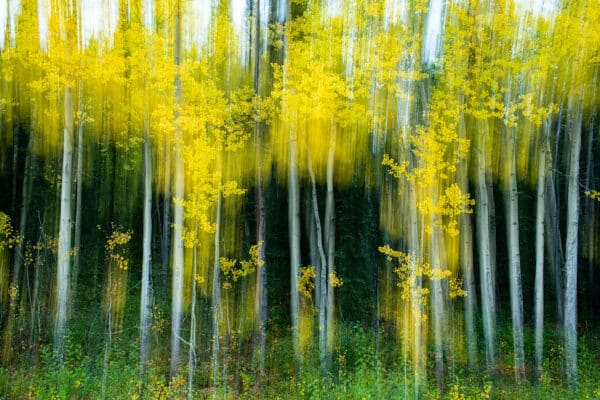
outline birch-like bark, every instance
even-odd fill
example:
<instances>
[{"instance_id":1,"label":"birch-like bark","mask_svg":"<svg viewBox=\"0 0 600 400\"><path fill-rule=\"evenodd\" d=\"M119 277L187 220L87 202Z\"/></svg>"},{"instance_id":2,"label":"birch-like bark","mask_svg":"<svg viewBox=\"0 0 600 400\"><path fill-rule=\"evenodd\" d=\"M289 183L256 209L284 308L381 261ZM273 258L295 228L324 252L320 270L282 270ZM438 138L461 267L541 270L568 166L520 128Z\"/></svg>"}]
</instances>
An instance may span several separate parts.
<instances>
[{"instance_id":1,"label":"birch-like bark","mask_svg":"<svg viewBox=\"0 0 600 400\"><path fill-rule=\"evenodd\" d=\"M78 89L78 115L77 138L76 159L77 157L76 178L76 198L75 215L74 238L74 245L75 251L73 261L72 294L72 298L75 299L77 295L77 286L80 268L81 252L82 211L83 171L83 140L84 118L83 86L82 82L79 82Z\"/></svg>"},{"instance_id":2,"label":"birch-like bark","mask_svg":"<svg viewBox=\"0 0 600 400\"><path fill-rule=\"evenodd\" d=\"M219 367L220 345L220 340L221 302L221 291L220 268L220 231L222 208L222 196L219 187L219 192L216 207L216 225L214 249L212 296L212 337L213 341L212 354L213 389L212 394L213 399L217 399L217 392L219 381ZM220 164L217 173L220 174ZM220 185L220 179L218 184Z\"/></svg>"},{"instance_id":3,"label":"birch-like bark","mask_svg":"<svg viewBox=\"0 0 600 400\"><path fill-rule=\"evenodd\" d=\"M561 209L560 197L557 192L559 187L558 177L559 159L559 153L562 123L563 108L561 107L558 115L557 128L554 140L554 149L552 163L552 174L550 174L548 184L548 213L549 211L548 222L549 232L547 244L551 260L554 282L556 305L556 321L559 326L562 326L564 322L564 292L562 267L564 256L562 237L560 229Z\"/></svg>"},{"instance_id":4,"label":"birch-like bark","mask_svg":"<svg viewBox=\"0 0 600 400\"><path fill-rule=\"evenodd\" d=\"M299 327L299 292L298 288L299 268L301 263L300 252L300 193L298 177L297 134L293 127L289 133L289 156L288 189L288 214L289 236L290 258L290 299L290 310L293 345L296 356L300 358Z\"/></svg>"},{"instance_id":5,"label":"birch-like bark","mask_svg":"<svg viewBox=\"0 0 600 400\"><path fill-rule=\"evenodd\" d=\"M336 218L335 211L334 178L335 148L336 150L336 131L335 125L332 121L332 126L330 134L330 140L328 152L328 156L326 176L326 195L325 214L324 233L325 245L327 249L327 298L326 329L327 333L326 354L326 366L328 369L331 362L331 355L334 347L335 329L335 300L334 293L335 289L331 280L335 272L335 233L336 229L335 218Z\"/></svg>"},{"instance_id":6,"label":"birch-like bark","mask_svg":"<svg viewBox=\"0 0 600 400\"><path fill-rule=\"evenodd\" d=\"M421 392L421 388L426 378L425 363L424 341L423 326L424 307L422 298L420 293L422 288L422 275L417 273L417 269L421 267L421 249L419 235L419 224L417 210L417 197L415 185L411 182L407 183L408 188L409 230L409 236L410 274L415 283L410 292L410 301L412 314L413 336L413 344L412 342L413 356L414 394L416 398L420 398ZM415 163L411 156L411 164Z\"/></svg>"},{"instance_id":7,"label":"birch-like bark","mask_svg":"<svg viewBox=\"0 0 600 400\"><path fill-rule=\"evenodd\" d=\"M170 376L173 377L178 373L180 353L181 329L183 305L183 275L184 253L182 233L183 227L183 207L179 202L173 205L174 210L173 247L172 305L171 354ZM181 5L179 0L176 6L175 27L174 62L176 70L174 83L175 89L175 103L174 118L176 127L175 134L175 169L174 198L182 201L184 197L184 171L182 150L183 144L183 136L181 130L178 126L179 108L182 102L181 76L179 71L181 52Z\"/></svg>"},{"instance_id":8,"label":"birch-like bark","mask_svg":"<svg viewBox=\"0 0 600 400\"><path fill-rule=\"evenodd\" d=\"M539 382L542 371L543 349L544 298L544 258L545 216L546 212L545 207L546 201L545 196L547 168L546 161L546 154L547 150L545 133L543 134L539 148L538 170L537 183L536 206L535 241L535 274L534 297L535 361L535 378Z\"/></svg>"},{"instance_id":9,"label":"birch-like bark","mask_svg":"<svg viewBox=\"0 0 600 400\"><path fill-rule=\"evenodd\" d=\"M192 400L194 398L193 391L193 383L197 360L196 351L195 352L196 346L197 325L196 316L197 290L197 284L196 277L198 269L198 243L194 243L193 249L192 272L192 288L191 299L190 322L190 330L188 356L188 382L187 396L188 400ZM199 234L198 224L198 220L196 219L194 231L197 239Z\"/></svg>"},{"instance_id":10,"label":"birch-like bark","mask_svg":"<svg viewBox=\"0 0 600 400\"><path fill-rule=\"evenodd\" d=\"M480 283L483 325L485 344L486 363L488 370L492 370L495 364L495 332L496 316L494 280L491 261L490 246L489 203L486 176L485 142L487 134L487 126L484 126L485 131L480 132L481 137L477 137L476 160L476 182L475 186L476 192L476 206L477 222L476 226L478 241L478 248L480 275Z\"/></svg>"},{"instance_id":11,"label":"birch-like bark","mask_svg":"<svg viewBox=\"0 0 600 400\"><path fill-rule=\"evenodd\" d=\"M467 348L469 363L470 367L476 367L477 363L477 338L475 324L475 313L477 302L477 297L473 264L473 234L472 219L470 214L464 213L459 217L460 247L460 261L462 268L465 289L467 293L463 300L465 325ZM458 164L458 185L463 193L469 193L468 171L469 165L466 158ZM461 117L459 123L459 137L466 140L466 131L463 118Z\"/></svg>"},{"instance_id":12,"label":"birch-like bark","mask_svg":"<svg viewBox=\"0 0 600 400\"><path fill-rule=\"evenodd\" d=\"M505 139L507 144L506 155L508 159L506 163L506 170L507 190L505 194L506 198L506 227L508 247L509 267L509 281L514 353L515 378L519 381L525 379L523 325L523 309L521 275L520 259L519 238L518 197L516 175L515 133L513 128L508 128L506 132L507 136Z\"/></svg>"},{"instance_id":13,"label":"birch-like bark","mask_svg":"<svg viewBox=\"0 0 600 400\"><path fill-rule=\"evenodd\" d=\"M323 243L322 229L318 207L318 202L315 177L312 165L312 161L310 151L307 151L307 159L308 169L311 182L311 201L315 231L315 239L318 252L319 261L318 276L318 290L319 294L317 298L317 304L319 320L319 348L321 368L324 374L327 370L327 322L326 318L327 314L327 292L329 288L327 284L327 263Z\"/></svg>"},{"instance_id":14,"label":"birch-like bark","mask_svg":"<svg viewBox=\"0 0 600 400\"><path fill-rule=\"evenodd\" d=\"M568 383L573 386L577 384L578 376L577 347L577 291L578 253L579 200L579 167L581 143L582 115L582 100L570 99L569 111L571 122L569 132L569 156L567 181L568 185L567 192L567 210L566 223L567 227L566 238L565 269L564 320L566 367L566 372ZM571 104L577 100L577 104Z\"/></svg>"},{"instance_id":15,"label":"birch-like bark","mask_svg":"<svg viewBox=\"0 0 600 400\"><path fill-rule=\"evenodd\" d=\"M68 311L70 279L70 253L72 244L71 233L72 206L71 206L72 176L73 141L74 126L73 119L73 99L72 88L68 86L65 88L64 103L64 112L65 124L63 134L63 149L61 191L60 216L57 260L58 259L56 282L57 288L57 296L54 327L54 348L55 352L61 359L64 352L64 341Z\"/></svg>"},{"instance_id":16,"label":"birch-like bark","mask_svg":"<svg viewBox=\"0 0 600 400\"><path fill-rule=\"evenodd\" d=\"M255 314L257 318L256 327L256 342L258 349L258 354L259 374L261 378L264 374L266 344L267 300L267 267L265 257L265 235L266 231L265 216L265 200L263 176L264 161L261 125L258 121L254 121L254 126L256 169L256 215L257 221L256 230L258 249L258 261L261 266L257 269L256 283ZM260 33L261 27L261 5L260 0L256 0L254 14L255 12L254 71L254 93L257 97L260 93L260 51L261 37Z\"/></svg>"},{"instance_id":17,"label":"birch-like bark","mask_svg":"<svg viewBox=\"0 0 600 400\"><path fill-rule=\"evenodd\" d=\"M144 165L143 178L143 184L144 192L143 197L143 224L142 259L141 293L140 306L140 363L142 376L144 377L150 353L150 330L152 311L152 290L151 273L152 269L151 258L152 218L151 214L152 210L152 166L150 142L150 127L148 97L148 88L146 88L146 97L144 127L143 160Z\"/></svg>"},{"instance_id":18,"label":"birch-like bark","mask_svg":"<svg viewBox=\"0 0 600 400\"><path fill-rule=\"evenodd\" d=\"M435 374L438 388L442 387L444 379L444 339L443 337L446 333L447 325L445 320L444 309L442 284L441 279L429 279L431 294L431 306L434 346ZM431 214L429 223L433 230L430 236L429 245L429 258L432 271L442 270L440 259L440 249L438 241L439 239L437 230L434 226L433 214Z\"/></svg>"}]
</instances>

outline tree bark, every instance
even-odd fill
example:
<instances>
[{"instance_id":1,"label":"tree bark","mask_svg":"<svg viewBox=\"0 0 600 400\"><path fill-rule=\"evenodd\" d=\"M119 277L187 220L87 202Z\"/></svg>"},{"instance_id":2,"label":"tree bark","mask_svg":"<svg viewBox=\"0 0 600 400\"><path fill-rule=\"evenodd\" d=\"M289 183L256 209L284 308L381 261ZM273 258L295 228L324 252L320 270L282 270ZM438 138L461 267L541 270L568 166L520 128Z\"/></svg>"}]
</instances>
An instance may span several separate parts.
<instances>
[{"instance_id":1,"label":"tree bark","mask_svg":"<svg viewBox=\"0 0 600 400\"><path fill-rule=\"evenodd\" d=\"M327 370L327 312L327 301L328 295L327 293L329 289L327 283L327 263L323 243L323 238L320 217L318 207L318 202L315 177L312 165L311 155L309 149L307 156L308 169L311 182L311 200L315 233L315 240L318 253L319 268L317 269L318 289L317 305L319 320L319 348L321 368L324 374Z\"/></svg>"},{"instance_id":2,"label":"tree bark","mask_svg":"<svg viewBox=\"0 0 600 400\"><path fill-rule=\"evenodd\" d=\"M16 295L9 297L8 314L4 328L3 361L8 364L11 360L13 352L13 344L14 326L17 313L17 306L19 298L22 294L23 289L23 285L19 286L21 271L24 259L24 247L32 187L31 168L32 134L30 134L28 140L27 151L26 149L21 202L19 222L19 234L20 240L15 246L12 278L11 279L10 288L15 290Z\"/></svg>"},{"instance_id":3,"label":"tree bark","mask_svg":"<svg viewBox=\"0 0 600 400\"><path fill-rule=\"evenodd\" d=\"M258 261L262 266L258 267L256 278L255 314L257 318L256 327L256 342L258 349L258 353L259 375L261 379L264 376L266 344L267 302L267 267L265 257L265 234L266 230L265 217L265 200L263 176L264 163L263 158L263 140L261 128L261 124L255 120L254 125L255 140L254 146L256 161L256 231L258 250ZM255 0L255 15L254 60L254 96L260 96L260 59L261 29L260 0Z\"/></svg>"},{"instance_id":4,"label":"tree bark","mask_svg":"<svg viewBox=\"0 0 600 400\"><path fill-rule=\"evenodd\" d=\"M301 263L300 252L300 192L298 178L297 132L291 127L289 134L289 161L288 184L288 214L289 236L290 258L290 299L291 297L290 306L291 324L293 345L296 356L300 357L299 328L299 292L298 288L299 268Z\"/></svg>"},{"instance_id":5,"label":"tree bark","mask_svg":"<svg viewBox=\"0 0 600 400\"><path fill-rule=\"evenodd\" d=\"M150 353L150 329L152 313L152 285L151 276L152 266L151 259L152 247L151 243L152 235L152 165L150 141L150 129L148 95L148 89L146 86L146 95L144 129L143 158L144 167L143 176L144 197L143 202L143 233L142 256L141 294L140 305L140 362L142 377L145 373Z\"/></svg>"},{"instance_id":6,"label":"tree bark","mask_svg":"<svg viewBox=\"0 0 600 400\"><path fill-rule=\"evenodd\" d=\"M476 206L477 222L476 226L477 234L479 259L481 300L485 344L486 362L488 370L492 370L495 365L495 330L496 318L495 295L494 279L491 261L490 246L489 205L487 182L486 177L485 142L487 134L487 126L485 126L486 131L479 134L483 136L477 137L476 160L476 182L475 186L476 192ZM483 121L481 125L487 124Z\"/></svg>"},{"instance_id":7,"label":"tree bark","mask_svg":"<svg viewBox=\"0 0 600 400\"><path fill-rule=\"evenodd\" d=\"M334 293L335 289L331 280L335 272L335 234L336 228L335 219L336 219L335 210L334 179L335 151L336 145L336 128L333 122L330 134L330 140L328 154L326 184L325 225L324 223L325 245L327 249L327 307L326 321L327 329L327 342L326 364L327 369L331 363L331 355L334 347L335 329L335 300Z\"/></svg>"},{"instance_id":8,"label":"tree bark","mask_svg":"<svg viewBox=\"0 0 600 400\"><path fill-rule=\"evenodd\" d=\"M193 251L192 270L192 288L191 299L190 322L190 333L188 357L188 385L187 396L188 400L192 400L194 398L193 389L193 384L196 365L197 361L196 350L196 341L197 329L196 314L197 292L197 283L196 278L198 267L198 243L194 243ZM198 220L196 220L194 229L196 240L199 234L198 224Z\"/></svg>"},{"instance_id":9,"label":"tree bark","mask_svg":"<svg viewBox=\"0 0 600 400\"><path fill-rule=\"evenodd\" d=\"M544 312L544 258L545 216L546 212L545 207L546 202L545 195L547 168L546 162L547 142L547 135L543 132L539 147L536 206L536 217L535 230L536 234L535 245L535 275L534 298L534 319L535 341L535 379L539 382L541 377L543 356L543 334Z\"/></svg>"},{"instance_id":10,"label":"tree bark","mask_svg":"<svg viewBox=\"0 0 600 400\"><path fill-rule=\"evenodd\" d=\"M73 99L72 88L68 86L65 88L64 101L64 112L65 124L63 134L63 149L61 195L60 217L58 245L58 260L56 281L57 289L57 296L54 327L54 350L61 359L64 352L64 340L66 327L69 297L70 262L71 240L71 214L72 167L73 147Z\"/></svg>"},{"instance_id":11,"label":"tree bark","mask_svg":"<svg viewBox=\"0 0 600 400\"><path fill-rule=\"evenodd\" d=\"M443 385L445 373L444 356L444 336L447 330L447 325L444 311L443 292L441 279L429 279L431 294L431 307L433 331L434 348L435 371L437 387L441 389ZM433 231L430 235L429 246L429 260L432 270L443 270L440 261L440 250L438 232L434 225L434 219L432 213L429 220L430 226Z\"/></svg>"},{"instance_id":12,"label":"tree bark","mask_svg":"<svg viewBox=\"0 0 600 400\"><path fill-rule=\"evenodd\" d=\"M179 203L175 203L174 206L173 253L172 303L171 354L170 375L172 379L178 372L179 366L182 314L183 308L183 281L184 253L182 233L184 223L183 218L183 206ZM175 134L175 168L174 197L179 200L184 200L184 171L182 150L183 144L183 136L181 130L178 126L179 111L182 101L181 77L179 72L181 52L181 5L179 0L176 5L175 26L174 62L176 70L174 83L175 89L175 102L174 119L176 127Z\"/></svg>"},{"instance_id":13,"label":"tree bark","mask_svg":"<svg viewBox=\"0 0 600 400\"><path fill-rule=\"evenodd\" d=\"M506 155L508 159L506 163L506 179L507 189L505 194L506 214L506 227L508 247L509 267L509 281L513 339L514 357L515 377L518 382L525 378L523 326L523 309L521 275L519 240L519 229L518 198L516 172L515 137L515 133L513 128L506 128Z\"/></svg>"},{"instance_id":14,"label":"tree bark","mask_svg":"<svg viewBox=\"0 0 600 400\"><path fill-rule=\"evenodd\" d=\"M588 196L585 196L585 209L583 214L586 216L586 223L585 227L586 235L586 252L589 286L588 304L592 316L598 308L598 286L596 281L595 249L596 245L595 236L595 217L596 201ZM587 130L588 131L587 140L587 144L585 186L588 189L595 187L593 161L593 155L594 121L593 118Z\"/></svg>"},{"instance_id":15,"label":"tree bark","mask_svg":"<svg viewBox=\"0 0 600 400\"><path fill-rule=\"evenodd\" d=\"M78 93L78 112L79 116L77 130L77 145L76 152L77 156L76 179L76 198L75 215L74 238L74 246L75 250L73 262L72 293L73 300L77 295L77 286L79 273L80 269L81 251L82 212L83 169L83 140L84 118L83 86L82 82L79 82Z\"/></svg>"},{"instance_id":16,"label":"tree bark","mask_svg":"<svg viewBox=\"0 0 600 400\"><path fill-rule=\"evenodd\" d=\"M216 225L214 249L213 277L212 292L212 336L213 340L212 355L213 385L213 399L217 399L217 392L219 381L220 332L221 310L221 291L220 268L220 231L222 207L222 197L219 186L219 192L216 207ZM218 173L220 174L220 167L218 167Z\"/></svg>"},{"instance_id":17,"label":"tree bark","mask_svg":"<svg viewBox=\"0 0 600 400\"><path fill-rule=\"evenodd\" d=\"M571 125L569 132L569 151L567 201L567 212L566 221L567 225L566 240L565 269L564 320L566 367L566 372L568 383L573 386L577 384L578 376L577 349L577 292L578 250L579 202L579 167L581 143L582 115L582 99L571 99L569 104ZM577 100L577 104L571 104Z\"/></svg>"},{"instance_id":18,"label":"tree bark","mask_svg":"<svg viewBox=\"0 0 600 400\"><path fill-rule=\"evenodd\" d=\"M564 322L564 294L562 266L564 258L562 239L560 228L560 220L561 200L558 191L559 146L560 142L562 125L562 118L563 112L561 107L558 117L552 162L552 174L550 174L548 181L548 224L549 232L547 244L551 260L555 291L556 305L556 321L559 326L562 326Z\"/></svg>"},{"instance_id":19,"label":"tree bark","mask_svg":"<svg viewBox=\"0 0 600 400\"><path fill-rule=\"evenodd\" d=\"M463 302L467 348L469 364L472 368L477 366L477 338L475 324L475 313L477 302L477 296L475 284L475 279L473 267L473 234L472 219L470 214L464 213L459 218L460 245L459 256L463 274L464 284L467 294L464 298ZM469 167L468 161L466 158L458 164L458 185L463 193L469 193L468 171ZM459 135L461 139L466 139L466 131L464 123L464 119L461 115L459 122Z\"/></svg>"}]
</instances>

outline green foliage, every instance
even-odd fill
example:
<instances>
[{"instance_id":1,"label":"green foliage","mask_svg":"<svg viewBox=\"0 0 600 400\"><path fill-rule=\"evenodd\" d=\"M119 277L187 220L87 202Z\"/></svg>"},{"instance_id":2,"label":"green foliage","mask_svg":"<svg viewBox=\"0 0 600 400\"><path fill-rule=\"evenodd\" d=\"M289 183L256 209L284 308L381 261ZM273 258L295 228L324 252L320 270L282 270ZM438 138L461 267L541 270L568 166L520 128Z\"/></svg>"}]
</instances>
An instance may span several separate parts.
<instances>
[{"instance_id":1,"label":"green foliage","mask_svg":"<svg viewBox=\"0 0 600 400\"><path fill-rule=\"evenodd\" d=\"M357 399L415 398L415 389L410 379L411 367L392 338L366 325L340 324L337 334L339 340L333 355L333 368L330 375L322 375L316 346L310 347L302 364L295 365L291 338L283 332L281 337L273 337L269 342L266 364L267 374L261 378L248 360L240 360L239 370L233 353L223 361L231 370L225 380L227 387L218 388L218 398L229 399ZM419 398L452 400L515 399L593 399L600 396L598 346L594 334L582 336L579 345L579 354L581 366L580 385L576 393L560 380L561 372L560 355L561 349L559 336L548 334L548 350L544 363L544 373L540 385L529 382L517 384L512 379L512 360L506 358L501 361L502 367L493 377L482 371L467 370L466 365L458 364L443 388L436 388L433 380L427 382ZM32 366L27 360L8 368L0 368L0 398L51 399L98 398L101 392L103 354L90 353L81 345L74 342L72 338L78 335L69 335L66 340L64 362L60 364L49 346L41 346L38 363ZM187 396L187 376L185 372L169 381L164 371L158 368L159 358L151 360L145 385L141 381L137 364L139 354L136 342L123 339L114 340L108 371L107 399L179 399ZM200 363L194 393L195 399L210 396L210 392L204 386L209 377L207 364ZM510 325L501 331L501 336L510 337ZM526 344L532 341L532 331L526 331Z\"/></svg>"}]
</instances>

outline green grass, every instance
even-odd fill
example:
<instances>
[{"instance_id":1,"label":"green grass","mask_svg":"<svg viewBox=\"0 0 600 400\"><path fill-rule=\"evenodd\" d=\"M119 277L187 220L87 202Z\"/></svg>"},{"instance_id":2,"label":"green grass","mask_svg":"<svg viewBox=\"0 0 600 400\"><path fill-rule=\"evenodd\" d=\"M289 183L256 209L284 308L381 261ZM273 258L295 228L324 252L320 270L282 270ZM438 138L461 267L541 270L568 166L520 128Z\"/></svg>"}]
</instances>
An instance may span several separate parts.
<instances>
[{"instance_id":1,"label":"green grass","mask_svg":"<svg viewBox=\"0 0 600 400\"><path fill-rule=\"evenodd\" d=\"M426 399L600 399L600 367L597 336L585 332L580 338L579 349L580 382L576 392L563 382L562 353L559 336L548 331L542 382L538 384L530 380L517 384L512 377L511 356L500 357L499 366L492 377L483 368L471 369L457 361L450 367L442 387L437 388L433 374L417 389L412 381L411 365L402 361L401 346L386 336L377 337L372 330L356 325L340 326L337 347L332 358L332 365L328 374L322 375L316 348L308 348L301 363L295 361L290 339L286 336L270 339L266 365L267 374L260 380L252 360L252 355L237 351L224 359L227 368L217 389L217 399L409 399L419 398ZM116 338L112 343L104 389L103 385L104 355L99 346L91 353L73 340L67 340L65 357L62 365L54 358L49 346L42 346L36 360L25 354L12 366L0 369L0 399L100 399L103 391L106 399L172 399L187 398L186 370L169 384L166 375L168 364L162 348L157 349L143 385L138 368L138 351L133 331L129 337ZM194 398L212 398L210 363L206 356L198 365L195 377ZM501 351L511 344L508 329L500 329L499 334ZM531 332L527 332L526 346L531 349Z\"/></svg>"}]
</instances>

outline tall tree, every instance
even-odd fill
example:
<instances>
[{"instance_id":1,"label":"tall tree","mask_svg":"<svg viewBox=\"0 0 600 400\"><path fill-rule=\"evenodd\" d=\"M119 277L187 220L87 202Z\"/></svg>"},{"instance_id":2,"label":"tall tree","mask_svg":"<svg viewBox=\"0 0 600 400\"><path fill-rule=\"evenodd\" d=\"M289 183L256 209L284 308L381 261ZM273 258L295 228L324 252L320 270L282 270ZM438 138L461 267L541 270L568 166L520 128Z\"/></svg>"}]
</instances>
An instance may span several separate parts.
<instances>
[{"instance_id":1,"label":"tall tree","mask_svg":"<svg viewBox=\"0 0 600 400\"><path fill-rule=\"evenodd\" d=\"M264 174L264 159L262 126L258 119L255 118L254 127L254 144L256 168L256 234L258 246L258 255L259 261L264 265L257 271L256 278L256 297L255 301L256 327L256 340L258 348L259 370L261 377L265 373L264 369L266 346L267 300L267 266L265 263L265 242L266 228ZM261 46L262 42L261 33L262 26L261 13L261 0L255 0L253 11L255 17L254 22L254 70L253 89L255 98L260 96L261 80L260 81L262 71L261 64Z\"/></svg>"},{"instance_id":2,"label":"tall tree","mask_svg":"<svg viewBox=\"0 0 600 400\"><path fill-rule=\"evenodd\" d=\"M174 212L172 243L172 300L171 353L170 376L173 377L178 374L180 359L181 326L183 315L184 248L183 243L183 207L179 201L184 200L184 171L182 150L183 144L183 137L179 119L182 102L182 84L180 71L182 43L181 35L182 5L180 0L175 0L174 27L174 63L175 67L174 88L174 96L175 100L174 113L175 134L174 141L174 157L175 161L174 178L174 197L177 201L173 204Z\"/></svg>"},{"instance_id":3,"label":"tall tree","mask_svg":"<svg viewBox=\"0 0 600 400\"><path fill-rule=\"evenodd\" d=\"M578 374L577 349L577 285L578 263L578 237L579 215L579 162L580 158L583 102L582 96L571 95L569 102L569 114L570 118L569 131L569 157L567 175L567 213L566 220L567 226L565 256L565 284L564 317L565 346L566 364L566 373L569 384L573 385L577 384Z\"/></svg>"}]
</instances>

